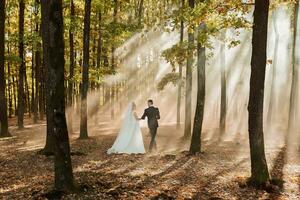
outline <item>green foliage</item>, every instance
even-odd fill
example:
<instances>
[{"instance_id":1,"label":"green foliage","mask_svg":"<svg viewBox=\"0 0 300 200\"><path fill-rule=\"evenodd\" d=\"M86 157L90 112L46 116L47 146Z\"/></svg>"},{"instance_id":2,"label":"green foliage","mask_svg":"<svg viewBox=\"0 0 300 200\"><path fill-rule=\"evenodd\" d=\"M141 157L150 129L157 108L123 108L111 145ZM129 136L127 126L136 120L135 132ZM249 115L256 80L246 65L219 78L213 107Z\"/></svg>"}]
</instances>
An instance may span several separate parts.
<instances>
[{"instance_id":1,"label":"green foliage","mask_svg":"<svg viewBox=\"0 0 300 200\"><path fill-rule=\"evenodd\" d=\"M162 56L170 63L173 68L173 70L174 72L176 68L176 64L181 65L183 65L184 64L188 54L188 43L186 42L181 43L183 44L179 43L178 43L174 45L170 48L163 51Z\"/></svg>"},{"instance_id":2,"label":"green foliage","mask_svg":"<svg viewBox=\"0 0 300 200\"><path fill-rule=\"evenodd\" d=\"M164 90L164 89L166 86L167 85L170 83L174 84L172 85L177 85L179 83L180 77L178 73L169 73L165 75L160 81L157 86L157 90L161 91Z\"/></svg>"}]
</instances>

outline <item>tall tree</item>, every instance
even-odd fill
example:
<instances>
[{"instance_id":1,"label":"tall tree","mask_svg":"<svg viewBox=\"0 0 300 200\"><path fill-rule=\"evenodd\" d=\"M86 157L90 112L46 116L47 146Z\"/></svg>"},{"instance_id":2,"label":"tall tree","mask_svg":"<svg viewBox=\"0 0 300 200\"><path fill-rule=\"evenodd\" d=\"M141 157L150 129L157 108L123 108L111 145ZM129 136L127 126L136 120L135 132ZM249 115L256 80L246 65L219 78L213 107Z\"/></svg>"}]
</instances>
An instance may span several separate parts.
<instances>
[{"instance_id":1,"label":"tall tree","mask_svg":"<svg viewBox=\"0 0 300 200\"><path fill-rule=\"evenodd\" d=\"M37 123L38 119L38 109L39 99L40 81L40 76L41 58L41 54L40 49L41 51L41 46L40 41L36 41L35 60L35 96L33 104L34 119L34 123ZM37 0L35 0L35 34L40 36L40 32L38 16L39 12L39 1Z\"/></svg>"},{"instance_id":2,"label":"tall tree","mask_svg":"<svg viewBox=\"0 0 300 200\"><path fill-rule=\"evenodd\" d=\"M190 152L191 154L200 153L201 149L201 140L202 126L204 113L205 95L205 67L206 63L205 48L199 39L202 31L203 32L206 28L204 23L200 24L198 30L197 51L197 84L198 87L197 92L197 99L196 110L194 120L193 130L191 144L190 148Z\"/></svg>"},{"instance_id":3,"label":"tall tree","mask_svg":"<svg viewBox=\"0 0 300 200\"><path fill-rule=\"evenodd\" d=\"M69 53L70 53L69 58L69 71L68 90L68 106L71 107L72 107L73 103L73 93L74 87L73 89L74 83L74 76L75 60L74 43L74 39L75 17L75 8L74 1L72 0L70 2L70 20L71 18L69 33L69 44L70 48ZM73 124L72 113L70 113L68 117L69 124L68 122L68 124L69 132L73 133Z\"/></svg>"},{"instance_id":4,"label":"tall tree","mask_svg":"<svg viewBox=\"0 0 300 200\"><path fill-rule=\"evenodd\" d=\"M91 0L85 0L85 8L84 25L83 46L83 67L82 80L81 101L81 110L80 131L80 138L83 139L88 138L87 117L87 97L89 82L89 51L90 31L90 20L91 4Z\"/></svg>"},{"instance_id":5,"label":"tall tree","mask_svg":"<svg viewBox=\"0 0 300 200\"><path fill-rule=\"evenodd\" d=\"M185 109L185 124L184 135L184 139L188 139L191 135L191 128L192 112L192 108L191 110L192 104L192 94L191 96L192 90L192 75L193 59L193 55L194 37L194 33L192 29L188 34L188 54L186 72L186 90ZM195 7L195 1L193 0L189 0L188 3L188 4L191 10L192 9Z\"/></svg>"},{"instance_id":6,"label":"tall tree","mask_svg":"<svg viewBox=\"0 0 300 200\"><path fill-rule=\"evenodd\" d=\"M139 2L138 15L138 27L141 27L142 22L143 14L144 0L140 0Z\"/></svg>"},{"instance_id":7,"label":"tall tree","mask_svg":"<svg viewBox=\"0 0 300 200\"><path fill-rule=\"evenodd\" d=\"M115 41L116 37L115 37L117 33L116 34L115 28L117 28L117 24L118 6L118 0L114 0L113 15L113 25L114 27L112 35L113 41L111 47L111 69L112 73L115 73ZM111 103L110 107L111 111L111 118L114 119L115 111L115 104L116 86L117 88L115 81L113 81L111 88L111 99L110 103Z\"/></svg>"},{"instance_id":8,"label":"tall tree","mask_svg":"<svg viewBox=\"0 0 300 200\"><path fill-rule=\"evenodd\" d=\"M8 129L7 109L7 102L5 89L6 85L5 74L5 0L0 0L0 122L1 124L0 137L5 137L10 136Z\"/></svg>"},{"instance_id":9,"label":"tall tree","mask_svg":"<svg viewBox=\"0 0 300 200\"><path fill-rule=\"evenodd\" d=\"M249 181L252 185L259 186L265 186L269 179L269 174L265 154L264 142L263 125L263 114L264 92L265 75L266 67L266 59L268 24L269 0L256 0L255 3L253 32L252 43L251 73L250 82L250 93L248 109L249 113L249 139L250 145L251 167L251 177Z\"/></svg>"},{"instance_id":10,"label":"tall tree","mask_svg":"<svg viewBox=\"0 0 300 200\"><path fill-rule=\"evenodd\" d=\"M53 127L52 131L54 142L54 150L55 158L54 162L55 174L55 188L59 190L69 191L74 189L72 166L71 162L69 141L65 113L65 102L64 79L64 46L63 27L62 4L62 0L41 0L42 10L42 20L48 19L46 21L42 21L43 25L43 33L42 35L43 43L48 44L42 47L48 47L46 54L47 63L46 66L48 75L47 81L49 81L48 89L49 95L49 112L52 112ZM48 59L53 58L55 59Z\"/></svg>"},{"instance_id":11,"label":"tall tree","mask_svg":"<svg viewBox=\"0 0 300 200\"><path fill-rule=\"evenodd\" d=\"M25 97L24 92L24 78L26 75L25 63L24 58L24 17L25 5L24 0L19 0L19 52L20 62L19 71L18 100L18 127L20 128L24 128L24 101Z\"/></svg>"},{"instance_id":12,"label":"tall tree","mask_svg":"<svg viewBox=\"0 0 300 200\"><path fill-rule=\"evenodd\" d=\"M297 89L298 81L299 83L297 72L298 74L298 71L296 63L296 46L298 30L298 26L299 8L299 0L297 0L294 7L294 17L293 38L292 57L292 79L290 95L290 99L288 125L288 133L291 133L292 129L293 131L293 126L295 122L296 112L296 105Z\"/></svg>"},{"instance_id":13,"label":"tall tree","mask_svg":"<svg viewBox=\"0 0 300 200\"><path fill-rule=\"evenodd\" d=\"M219 125L221 136L223 136L226 128L226 114L227 106L226 83L226 70L225 49L226 30L227 29L225 29L221 31L221 36L223 41L222 41L220 49L220 56L221 74L221 92L220 117L220 125Z\"/></svg>"},{"instance_id":14,"label":"tall tree","mask_svg":"<svg viewBox=\"0 0 300 200\"><path fill-rule=\"evenodd\" d=\"M275 43L274 52L272 66L272 76L271 85L270 98L270 102L268 106L267 115L267 127L270 128L271 128L272 121L274 117L273 115L273 111L275 104L276 106L276 101L277 99L275 94L276 72L278 59L279 41L279 34L276 22L276 9L274 9L272 17L272 22L274 30L275 38L274 45Z\"/></svg>"},{"instance_id":15,"label":"tall tree","mask_svg":"<svg viewBox=\"0 0 300 200\"><path fill-rule=\"evenodd\" d=\"M180 63L179 68L179 79L177 99L177 128L180 128L181 118L181 108L182 90L182 66ZM180 24L180 44L183 45L184 33L184 23L183 19L181 19ZM181 0L181 6L182 12L183 12L185 1L186 0Z\"/></svg>"},{"instance_id":16,"label":"tall tree","mask_svg":"<svg viewBox=\"0 0 300 200\"><path fill-rule=\"evenodd\" d=\"M99 71L101 64L102 48L103 44L102 39L102 14L101 9L99 9L98 14L98 33L97 50L97 54L96 65ZM98 78L99 80L99 77Z\"/></svg>"}]
</instances>

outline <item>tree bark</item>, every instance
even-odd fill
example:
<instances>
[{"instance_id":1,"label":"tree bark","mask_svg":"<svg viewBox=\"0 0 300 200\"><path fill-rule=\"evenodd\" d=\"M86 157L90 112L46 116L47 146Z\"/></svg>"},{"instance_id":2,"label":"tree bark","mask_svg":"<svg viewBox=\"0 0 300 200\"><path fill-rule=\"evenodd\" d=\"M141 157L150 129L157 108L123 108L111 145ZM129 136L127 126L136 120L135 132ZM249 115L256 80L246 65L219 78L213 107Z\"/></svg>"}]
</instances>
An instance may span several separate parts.
<instances>
[{"instance_id":1,"label":"tree bark","mask_svg":"<svg viewBox=\"0 0 300 200\"><path fill-rule=\"evenodd\" d=\"M101 65L102 47L102 14L100 9L98 12L98 38L97 53L97 58L96 65L99 70ZM99 80L99 77L98 78Z\"/></svg>"},{"instance_id":2,"label":"tree bark","mask_svg":"<svg viewBox=\"0 0 300 200\"><path fill-rule=\"evenodd\" d=\"M204 113L205 95L205 69L206 61L205 48L198 40L197 45L197 75L198 77L197 81L198 85L197 94L197 99L196 110L194 120L193 130L191 144L190 148L190 152L191 154L200 153L201 151L201 140L202 126ZM199 33L204 30L206 28L204 23L202 23L199 27L198 29Z\"/></svg>"},{"instance_id":3,"label":"tree bark","mask_svg":"<svg viewBox=\"0 0 300 200\"><path fill-rule=\"evenodd\" d=\"M140 0L139 4L138 15L138 27L141 27L142 23L143 13L143 9L144 1L142 0Z\"/></svg>"},{"instance_id":4,"label":"tree bark","mask_svg":"<svg viewBox=\"0 0 300 200\"><path fill-rule=\"evenodd\" d=\"M41 45L39 41L37 43L37 48L35 52L35 97L33 105L34 118L33 119L34 123L37 123L38 119L38 109L39 99L40 81L40 73L41 59L41 55L40 51ZM38 14L39 12L39 4L38 0L35 0L35 17L37 21ZM35 27L35 31L36 35L39 35L40 33L39 28L39 24L40 23L36 22Z\"/></svg>"},{"instance_id":5,"label":"tree bark","mask_svg":"<svg viewBox=\"0 0 300 200\"><path fill-rule=\"evenodd\" d=\"M179 65L179 82L178 86L177 103L177 129L179 129L181 125L181 112L180 114L181 109L182 87L182 65ZM180 42L181 46L183 44L184 32L184 22L185 21L181 20L180 25ZM181 0L181 6L183 10L184 6L185 0Z\"/></svg>"},{"instance_id":6,"label":"tree bark","mask_svg":"<svg viewBox=\"0 0 300 200\"><path fill-rule=\"evenodd\" d=\"M6 137L10 136L8 129L7 109L7 101L5 91L6 86L5 73L5 0L0 0L0 122L1 124L0 137Z\"/></svg>"},{"instance_id":7,"label":"tree bark","mask_svg":"<svg viewBox=\"0 0 300 200\"><path fill-rule=\"evenodd\" d=\"M68 87L68 106L71 107L73 106L73 101L74 79L74 70L75 64L74 45L74 32L75 24L74 26L75 10L74 1L72 0L70 2L71 26L70 24L69 36L70 54L69 76ZM72 133L73 133L73 122L72 113L70 113L68 117L68 124L69 132Z\"/></svg>"},{"instance_id":8,"label":"tree bark","mask_svg":"<svg viewBox=\"0 0 300 200\"><path fill-rule=\"evenodd\" d=\"M226 127L226 118L227 106L227 102L226 87L227 89L226 82L226 70L225 49L225 42L226 41L222 42L220 50L220 56L221 74L221 93L220 118L220 126L219 124L220 131L221 135L220 133L221 138L224 136ZM221 33L222 35L222 39L225 40L226 38L226 29L224 31L223 29Z\"/></svg>"},{"instance_id":9,"label":"tree bark","mask_svg":"<svg viewBox=\"0 0 300 200\"><path fill-rule=\"evenodd\" d=\"M111 119L114 119L115 113L115 98L116 84L114 80L113 83L110 89L111 91L111 99L110 103L111 115ZM113 40L111 50L111 70L114 75L115 72L115 46L114 42L115 38L115 31L113 31ZM114 0L113 20L113 24L116 25L117 21L118 7L118 0Z\"/></svg>"},{"instance_id":10,"label":"tree bark","mask_svg":"<svg viewBox=\"0 0 300 200\"><path fill-rule=\"evenodd\" d=\"M49 14L50 10L49 9L49 3L43 2L42 7L41 5L42 21L42 31L43 59L43 68L40 72L40 85L44 85L45 82L45 90L43 90L43 86L40 87L39 99L40 103L40 113L42 108L44 108L44 104L43 91L44 91L45 96L46 112L46 142L45 146L41 152L39 153L46 155L52 155L54 154L55 146L55 140L53 132L54 127L53 126L53 112L51 112L52 108L51 109L50 89L51 85L50 84L51 78L50 73L51 73L49 65L50 65L49 48L50 50L49 44L50 38L49 31L49 27L48 27L50 23ZM41 77L44 77L45 74L45 79Z\"/></svg>"},{"instance_id":11,"label":"tree bark","mask_svg":"<svg viewBox=\"0 0 300 200\"><path fill-rule=\"evenodd\" d=\"M288 127L288 135L293 131L293 127L295 123L296 119L296 105L297 89L298 81L299 83L298 76L298 68L296 62L296 46L298 30L298 26L299 8L299 0L297 0L294 9L294 23L293 38L292 57L292 79L290 95L290 99L289 104L290 102L289 108Z\"/></svg>"},{"instance_id":12,"label":"tree bark","mask_svg":"<svg viewBox=\"0 0 300 200\"><path fill-rule=\"evenodd\" d=\"M273 114L272 110L274 109L274 104L276 105L275 86L276 76L276 72L278 56L279 41L279 37L278 30L276 24L276 19L275 14L276 10L274 10L273 13L272 21L274 29L275 36L275 40L274 43L275 43L273 60L272 65L272 77L271 84L270 101L268 106L267 115L267 127L270 128L271 128L271 126L273 118Z\"/></svg>"},{"instance_id":13,"label":"tree bark","mask_svg":"<svg viewBox=\"0 0 300 200\"><path fill-rule=\"evenodd\" d=\"M11 68L11 64L8 60L7 64L8 70L8 78L7 76L8 82L8 97L9 101L8 108L9 118L13 117L12 116L13 110L12 91L12 90L14 86L12 80ZM10 54L10 44L11 43L7 42L7 53ZM10 23L9 19L7 19L8 25L8 27L10 27ZM8 37L10 36L10 32L9 30L7 31ZM2 21L5 22L5 20ZM2 27L5 28L5 26Z\"/></svg>"},{"instance_id":14,"label":"tree bark","mask_svg":"<svg viewBox=\"0 0 300 200\"><path fill-rule=\"evenodd\" d=\"M54 143L54 150L55 158L54 162L55 174L55 187L57 190L70 191L74 191L74 185L69 142L65 113L65 102L64 79L64 42L63 31L62 0L41 0L42 6L43 41L46 45L42 46L48 48L44 54L46 62L47 76L49 97L48 108L48 112L52 114L52 119L53 121L51 133L53 135Z\"/></svg>"},{"instance_id":15,"label":"tree bark","mask_svg":"<svg viewBox=\"0 0 300 200\"><path fill-rule=\"evenodd\" d=\"M89 84L89 50L90 30L90 20L91 4L91 0L86 0L85 3L85 11L84 24L83 49L83 62L82 83L82 88L81 93L82 91L81 98L81 111L80 130L80 139L84 139L88 138L87 117L87 96Z\"/></svg>"},{"instance_id":16,"label":"tree bark","mask_svg":"<svg viewBox=\"0 0 300 200\"><path fill-rule=\"evenodd\" d=\"M252 46L251 70L250 85L250 93L248 109L249 113L249 139L250 145L251 167L251 177L249 183L258 187L262 187L266 185L269 180L269 174L266 160L265 155L264 140L263 127L263 114L264 92L265 75L266 67L266 59L268 24L269 0L255 0L254 20Z\"/></svg>"},{"instance_id":17,"label":"tree bark","mask_svg":"<svg viewBox=\"0 0 300 200\"><path fill-rule=\"evenodd\" d=\"M24 92L24 80L25 74L24 47L24 43L23 39L24 35L24 15L25 5L24 0L20 0L19 3L19 55L21 62L20 66L19 67L19 74L18 93L18 128L22 129L23 127L24 129L24 101L25 97Z\"/></svg>"},{"instance_id":18,"label":"tree bark","mask_svg":"<svg viewBox=\"0 0 300 200\"><path fill-rule=\"evenodd\" d=\"M192 102L192 94L191 96L192 90L192 74L193 60L193 56L194 36L194 32L192 31L188 33L188 54L186 72L186 90L185 109L185 122L184 139L186 139L190 138L191 134L191 128L192 108L191 110ZM194 0L189 0L189 6L190 8L194 8L195 4Z\"/></svg>"}]
</instances>

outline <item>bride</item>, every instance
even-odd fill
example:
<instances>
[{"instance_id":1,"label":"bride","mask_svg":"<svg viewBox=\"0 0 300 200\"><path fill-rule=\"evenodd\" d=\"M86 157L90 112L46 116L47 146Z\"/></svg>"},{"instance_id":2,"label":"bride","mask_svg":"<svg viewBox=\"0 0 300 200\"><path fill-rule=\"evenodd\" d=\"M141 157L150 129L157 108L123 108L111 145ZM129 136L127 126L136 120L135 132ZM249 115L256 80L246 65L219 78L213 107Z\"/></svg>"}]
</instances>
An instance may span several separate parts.
<instances>
[{"instance_id":1,"label":"bride","mask_svg":"<svg viewBox=\"0 0 300 200\"><path fill-rule=\"evenodd\" d=\"M145 153L145 150L141 131L137 115L135 109L136 111L136 104L133 102L128 105L128 106L124 116L121 128L117 137L113 145L107 152L109 154L116 153L137 154Z\"/></svg>"}]
</instances>

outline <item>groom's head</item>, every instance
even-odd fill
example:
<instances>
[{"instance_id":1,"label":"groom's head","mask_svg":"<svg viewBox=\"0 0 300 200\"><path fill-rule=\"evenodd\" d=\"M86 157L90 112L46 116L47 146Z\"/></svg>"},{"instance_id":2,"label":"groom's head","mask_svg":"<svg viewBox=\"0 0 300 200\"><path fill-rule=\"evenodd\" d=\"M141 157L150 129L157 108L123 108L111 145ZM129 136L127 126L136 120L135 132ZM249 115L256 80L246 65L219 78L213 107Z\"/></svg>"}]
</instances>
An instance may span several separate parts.
<instances>
[{"instance_id":1,"label":"groom's head","mask_svg":"<svg viewBox=\"0 0 300 200\"><path fill-rule=\"evenodd\" d=\"M151 99L148 100L148 106L150 106L148 107L153 106L153 100Z\"/></svg>"}]
</instances>

